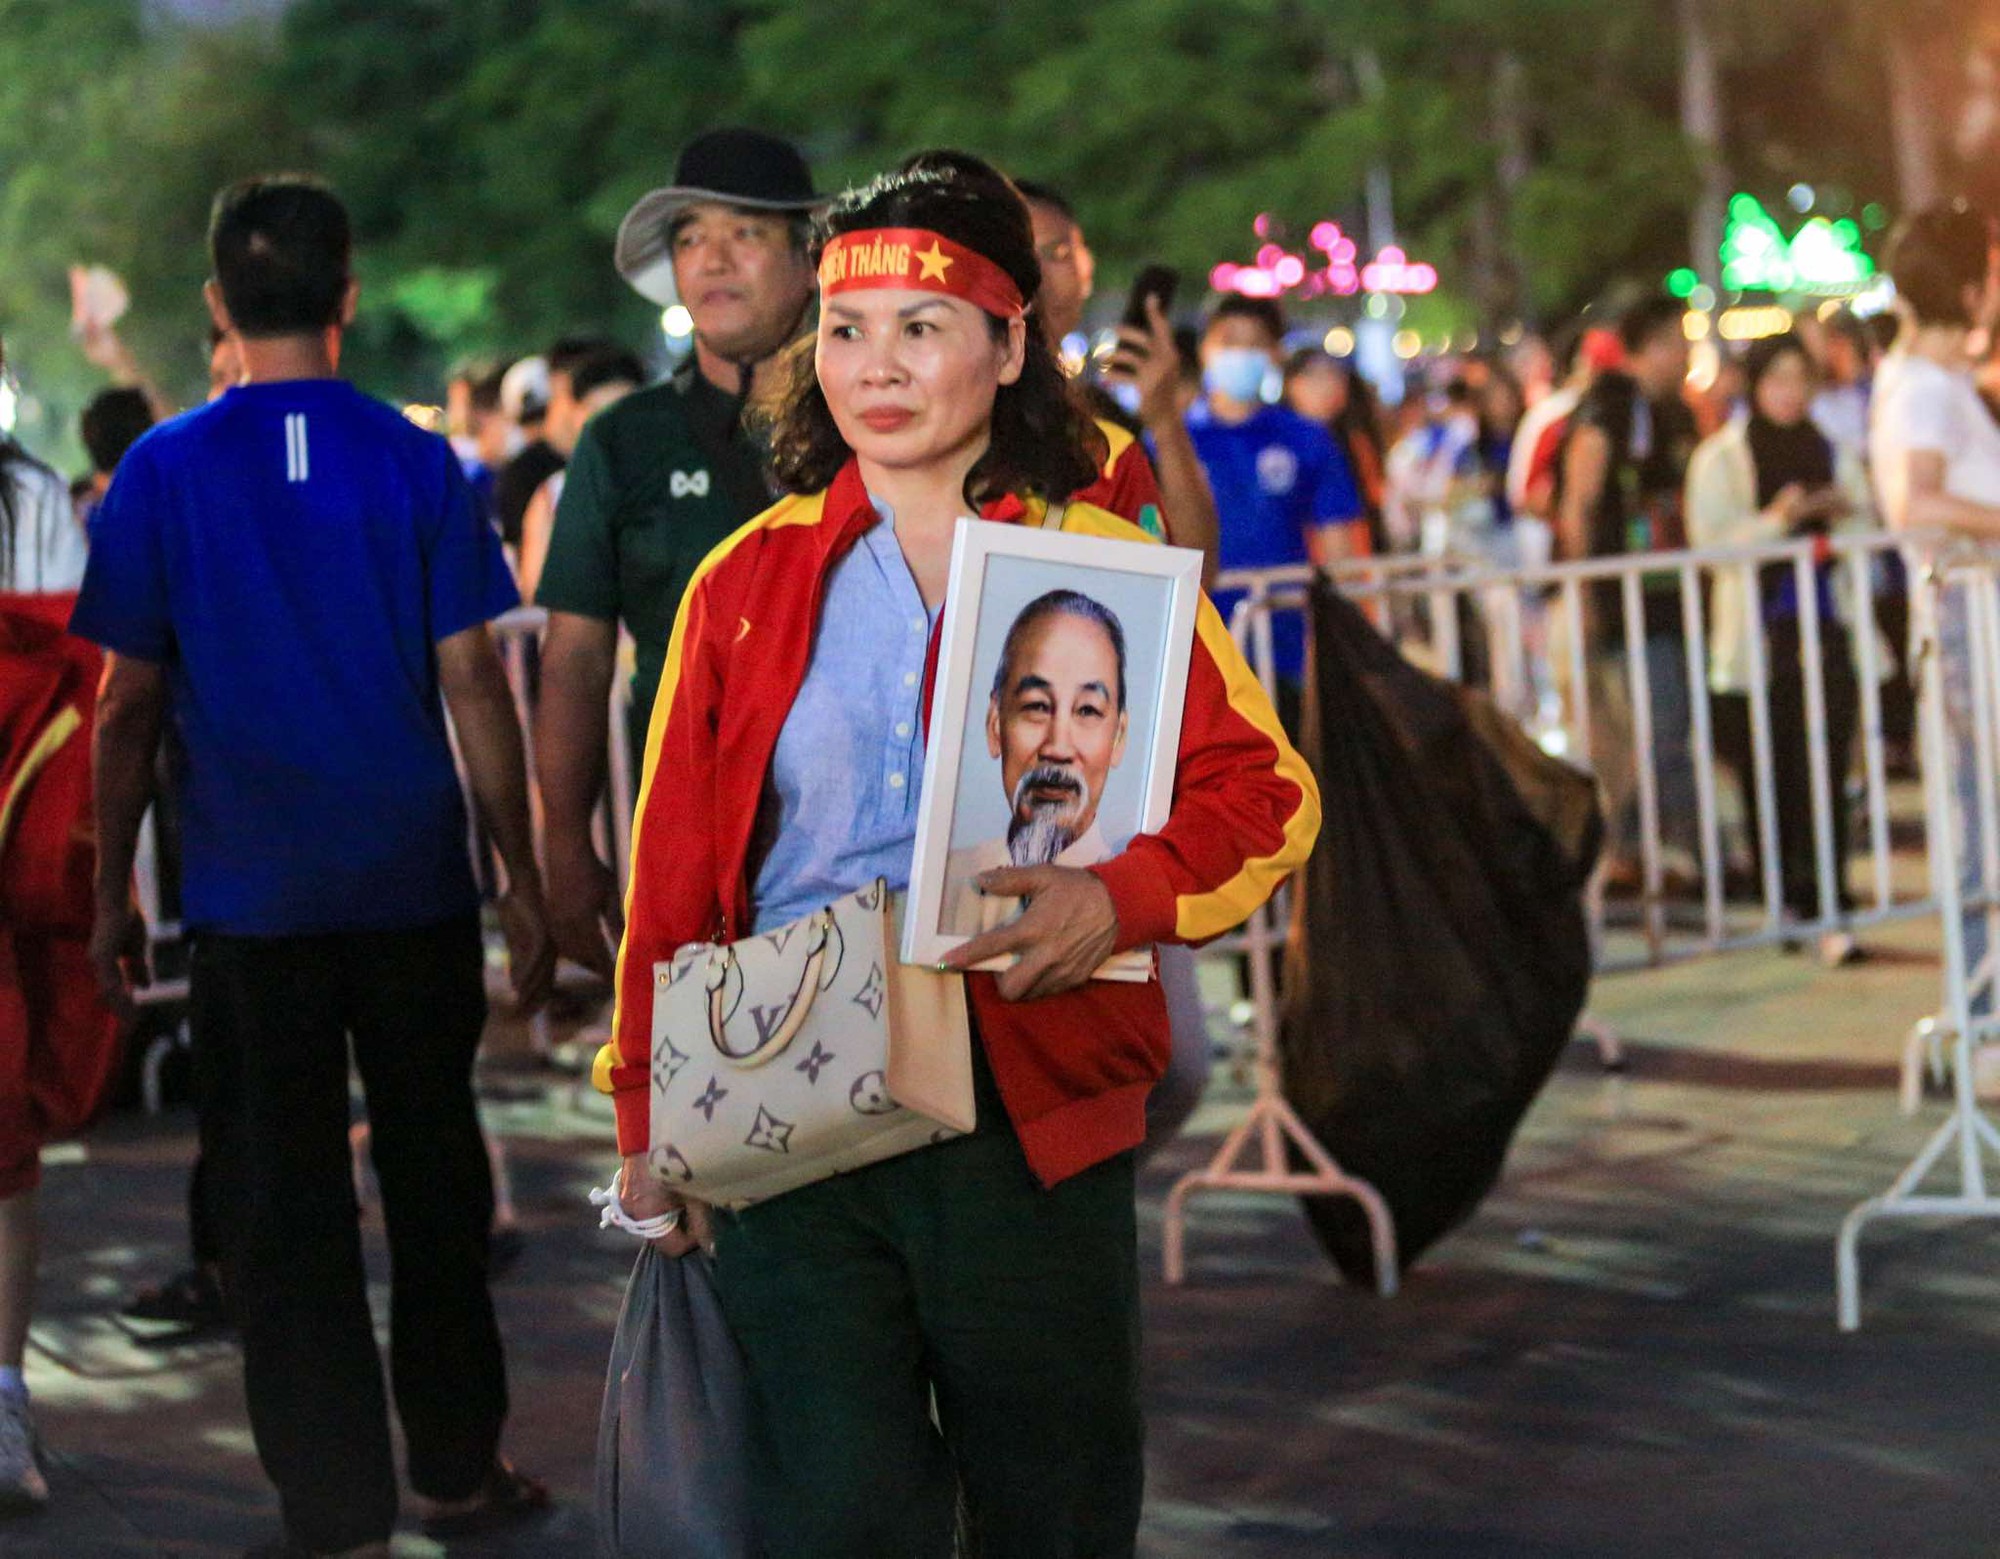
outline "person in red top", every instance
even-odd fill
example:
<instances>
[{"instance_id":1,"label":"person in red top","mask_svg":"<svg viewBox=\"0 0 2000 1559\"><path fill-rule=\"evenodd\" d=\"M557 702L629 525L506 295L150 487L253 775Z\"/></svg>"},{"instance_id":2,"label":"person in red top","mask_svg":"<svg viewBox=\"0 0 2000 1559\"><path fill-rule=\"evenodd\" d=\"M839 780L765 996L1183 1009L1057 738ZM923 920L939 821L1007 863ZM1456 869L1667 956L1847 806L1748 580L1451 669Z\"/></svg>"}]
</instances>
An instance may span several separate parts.
<instances>
[{"instance_id":1,"label":"person in red top","mask_svg":"<svg viewBox=\"0 0 2000 1559\"><path fill-rule=\"evenodd\" d=\"M22 1375L38 1258L37 1194L42 1146L84 1127L107 1096L119 1055L119 1017L99 999L88 956L94 863L89 750L102 657L94 646L64 633L74 594L0 594L0 1515L38 1511L49 1498Z\"/></svg>"},{"instance_id":2,"label":"person in red top","mask_svg":"<svg viewBox=\"0 0 2000 1559\"><path fill-rule=\"evenodd\" d=\"M1132 947L1212 939L1236 925L1306 859L1320 824L1317 787L1213 607L1198 610L1170 820L1098 866L995 871L980 879L987 892L1028 899L1021 919L961 946L954 967L1017 954L1005 974L967 974L980 1126L973 1133L712 1218L695 1206L658 1247L677 1256L712 1234L719 1296L747 1362L755 1430L754 1504L771 1559L863 1559L949 1552L953 1479L962 1487L976 1546L988 1556L1133 1554L1143 1487L1133 1156L1169 1045L1161 987L1089 980L1104 958ZM766 913L797 898L802 862L843 894L881 875L905 887L917 812L880 755L919 759L924 634L911 652L880 614L848 619L885 592L929 617L933 644L959 517L1041 524L1049 501L1086 485L1096 464L1089 423L1025 310L1040 278L1025 212L999 174L964 164L889 175L833 204L822 252L909 253L907 266L865 278L825 265L819 333L797 357L773 438L776 471L791 494L708 555L676 619L648 739L613 1034L599 1070L615 1097L624 1210L635 1219L668 1215L680 1203L649 1167L652 966L688 942L764 931ZM1090 504L1068 505L1064 530L1140 542L1139 530ZM847 661L857 634L880 648ZM824 863L858 860L853 882Z\"/></svg>"}]
</instances>

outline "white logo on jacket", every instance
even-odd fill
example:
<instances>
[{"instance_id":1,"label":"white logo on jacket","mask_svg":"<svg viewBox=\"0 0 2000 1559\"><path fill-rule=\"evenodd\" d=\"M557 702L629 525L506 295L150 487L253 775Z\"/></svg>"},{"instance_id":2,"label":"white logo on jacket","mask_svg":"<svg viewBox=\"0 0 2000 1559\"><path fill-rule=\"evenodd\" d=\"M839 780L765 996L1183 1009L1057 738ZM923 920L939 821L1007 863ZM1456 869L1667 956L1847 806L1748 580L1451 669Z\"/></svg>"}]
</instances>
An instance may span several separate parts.
<instances>
[{"instance_id":1,"label":"white logo on jacket","mask_svg":"<svg viewBox=\"0 0 2000 1559\"><path fill-rule=\"evenodd\" d=\"M1297 458L1290 449L1281 445L1270 445L1259 451L1256 463L1257 478L1261 491L1275 496L1289 493L1296 484L1299 466Z\"/></svg>"},{"instance_id":2,"label":"white logo on jacket","mask_svg":"<svg viewBox=\"0 0 2000 1559\"><path fill-rule=\"evenodd\" d=\"M690 473L674 470L670 476L670 495L676 499L687 497L707 497L710 490L710 476L706 468Z\"/></svg>"}]
</instances>

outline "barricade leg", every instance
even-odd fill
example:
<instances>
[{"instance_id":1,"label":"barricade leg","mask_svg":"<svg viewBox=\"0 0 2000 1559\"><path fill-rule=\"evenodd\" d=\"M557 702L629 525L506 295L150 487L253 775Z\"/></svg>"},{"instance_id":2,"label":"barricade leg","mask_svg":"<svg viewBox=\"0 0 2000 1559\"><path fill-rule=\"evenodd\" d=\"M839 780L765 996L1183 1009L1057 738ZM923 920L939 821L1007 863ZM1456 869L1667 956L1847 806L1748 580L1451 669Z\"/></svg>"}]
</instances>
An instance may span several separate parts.
<instances>
[{"instance_id":1,"label":"barricade leg","mask_svg":"<svg viewBox=\"0 0 2000 1559\"><path fill-rule=\"evenodd\" d=\"M1380 1294L1390 1298L1398 1291L1400 1266L1393 1220L1385 1201L1371 1185L1344 1172L1283 1097L1277 1053L1277 984L1273 964L1276 943L1270 906L1262 906L1249 918L1247 938L1256 1051L1256 1095L1250 1108L1205 1167L1182 1175L1170 1190L1163 1213L1163 1265L1166 1282L1175 1287L1185 1281L1185 1232L1188 1203L1197 1192L1232 1190L1287 1196L1322 1195L1350 1196L1360 1203L1369 1223ZM1252 660L1266 688L1274 686L1269 594L1260 586L1240 605L1232 628L1241 643L1246 626L1251 630ZM1309 1171L1293 1170L1290 1157L1293 1149L1308 1162ZM1253 1150L1262 1163L1244 1163Z\"/></svg>"},{"instance_id":2,"label":"barricade leg","mask_svg":"<svg viewBox=\"0 0 2000 1559\"><path fill-rule=\"evenodd\" d=\"M1945 1011L1939 1018L1917 1026L1905 1048L1904 1103L1911 1106L1912 1047L1936 1045L1948 1025L1953 1057L1953 1099L1949 1116L1885 1193L1853 1207L1843 1222L1835 1244L1838 1327L1850 1333L1861 1325L1859 1240L1867 1224L1883 1218L2000 1218L2000 1200L1989 1192L1988 1160L2000 1165L2000 1135L1978 1106L1973 1061L1980 1045L1993 1037L1989 936L1971 937L1968 929L1988 932L1987 906L1968 926L1968 888L1991 891L1996 845L1996 789L1991 775L1996 739L1995 703L2000 694L2000 626L1988 571L1972 574L1958 621L1954 621L1947 587L1933 567L1921 582L1923 694L1920 709L1933 890L1939 902L1945 955ZM1962 741L1964 724L1946 705L1947 683L1963 672L1971 704L1972 741ZM1945 1163L1956 1169L1937 1190L1923 1188ZM1944 667L1945 654L1969 659L1969 664Z\"/></svg>"}]
</instances>

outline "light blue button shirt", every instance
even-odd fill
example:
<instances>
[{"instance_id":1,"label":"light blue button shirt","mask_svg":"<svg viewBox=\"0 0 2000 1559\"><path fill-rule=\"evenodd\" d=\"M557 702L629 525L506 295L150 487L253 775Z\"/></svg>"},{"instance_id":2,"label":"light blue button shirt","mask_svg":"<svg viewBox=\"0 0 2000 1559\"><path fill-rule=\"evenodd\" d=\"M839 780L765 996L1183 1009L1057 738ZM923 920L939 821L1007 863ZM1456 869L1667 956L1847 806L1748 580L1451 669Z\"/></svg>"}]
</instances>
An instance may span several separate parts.
<instances>
[{"instance_id":1,"label":"light blue button shirt","mask_svg":"<svg viewBox=\"0 0 2000 1559\"><path fill-rule=\"evenodd\" d=\"M826 581L808 670L779 735L760 811L759 837L769 844L753 881L755 933L790 923L882 877L894 891L907 888L913 854L923 762L922 685L934 615L926 609L896 538L892 516L878 503L881 519L838 561Z\"/></svg>"}]
</instances>

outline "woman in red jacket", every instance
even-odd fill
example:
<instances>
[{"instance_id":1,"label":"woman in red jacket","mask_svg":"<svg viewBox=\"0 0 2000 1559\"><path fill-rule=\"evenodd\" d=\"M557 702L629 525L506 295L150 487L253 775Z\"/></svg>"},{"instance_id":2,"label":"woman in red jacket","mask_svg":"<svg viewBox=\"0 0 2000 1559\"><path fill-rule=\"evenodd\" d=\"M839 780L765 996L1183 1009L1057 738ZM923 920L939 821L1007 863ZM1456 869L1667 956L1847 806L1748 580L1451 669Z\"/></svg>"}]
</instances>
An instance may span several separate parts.
<instances>
[{"instance_id":1,"label":"woman in red jacket","mask_svg":"<svg viewBox=\"0 0 2000 1559\"><path fill-rule=\"evenodd\" d=\"M757 1430L756 1509L772 1559L873 1559L949 1552L954 1481L986 1559L1133 1553L1142 1491L1133 1150L1168 1047L1160 987L1088 980L1109 954L1162 941L1201 942L1233 927L1303 861L1318 828L1317 790L1212 608L1203 602L1193 648L1171 820L1098 867L995 872L983 886L1029 900L1019 921L965 945L960 963L1016 952L1008 973L967 975L980 1125L974 1133L725 1214L693 1207L660 1247L680 1255L712 1235L719 1293L748 1365ZM761 934L875 880L906 887L917 817L925 687L958 519L1041 522L1047 499L1087 485L1099 460L1090 423L1025 310L1040 281L1026 212L1008 185L981 165L958 160L889 176L837 200L823 223L819 333L800 353L774 432L776 470L792 494L719 547L695 574L673 634L649 733L612 1043L601 1068L617 1102L625 1211L648 1218L678 1205L648 1167L651 967L687 942ZM1101 510L1072 504L1063 528L1139 541L1142 533Z\"/></svg>"}]
</instances>

